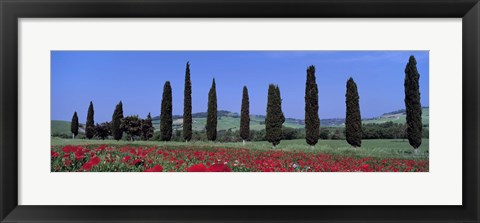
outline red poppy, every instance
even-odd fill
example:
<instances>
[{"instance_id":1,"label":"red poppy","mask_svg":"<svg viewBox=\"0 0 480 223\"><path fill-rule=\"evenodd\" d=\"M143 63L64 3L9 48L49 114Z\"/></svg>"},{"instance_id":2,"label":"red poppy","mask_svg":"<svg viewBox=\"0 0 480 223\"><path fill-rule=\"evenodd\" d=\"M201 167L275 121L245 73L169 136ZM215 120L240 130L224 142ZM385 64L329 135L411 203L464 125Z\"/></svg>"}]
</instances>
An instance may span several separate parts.
<instances>
[{"instance_id":1,"label":"red poppy","mask_svg":"<svg viewBox=\"0 0 480 223\"><path fill-rule=\"evenodd\" d=\"M143 172L161 172L163 171L163 167L159 165L155 165L153 168L147 169Z\"/></svg>"},{"instance_id":2,"label":"red poppy","mask_svg":"<svg viewBox=\"0 0 480 223\"><path fill-rule=\"evenodd\" d=\"M227 165L223 164L215 164L211 166L208 169L209 172L231 172L231 170Z\"/></svg>"},{"instance_id":3,"label":"red poppy","mask_svg":"<svg viewBox=\"0 0 480 223\"><path fill-rule=\"evenodd\" d=\"M131 156L126 156L125 157L124 156L122 160L124 161L122 162L128 162L131 158Z\"/></svg>"},{"instance_id":4,"label":"red poppy","mask_svg":"<svg viewBox=\"0 0 480 223\"><path fill-rule=\"evenodd\" d=\"M207 172L207 168L202 164L196 164L192 166L191 166L185 170L187 170L187 172Z\"/></svg>"},{"instance_id":5,"label":"red poppy","mask_svg":"<svg viewBox=\"0 0 480 223\"><path fill-rule=\"evenodd\" d=\"M98 165L101 161L102 160L98 157L94 157L89 161L92 162L93 165Z\"/></svg>"},{"instance_id":6,"label":"red poppy","mask_svg":"<svg viewBox=\"0 0 480 223\"><path fill-rule=\"evenodd\" d=\"M81 169L83 170L90 171L93 166L94 165L90 162L86 162L82 167Z\"/></svg>"},{"instance_id":7,"label":"red poppy","mask_svg":"<svg viewBox=\"0 0 480 223\"><path fill-rule=\"evenodd\" d=\"M135 159L132 163L134 165L139 165L143 164L143 160L139 159Z\"/></svg>"},{"instance_id":8,"label":"red poppy","mask_svg":"<svg viewBox=\"0 0 480 223\"><path fill-rule=\"evenodd\" d=\"M371 169L368 164L365 164L359 167L360 171L365 172L370 172L371 170Z\"/></svg>"},{"instance_id":9,"label":"red poppy","mask_svg":"<svg viewBox=\"0 0 480 223\"><path fill-rule=\"evenodd\" d=\"M59 153L52 151L51 154L52 159L53 158L57 158L59 155Z\"/></svg>"},{"instance_id":10,"label":"red poppy","mask_svg":"<svg viewBox=\"0 0 480 223\"><path fill-rule=\"evenodd\" d=\"M63 148L62 147L62 151L65 153L70 153L71 151L71 147L67 146Z\"/></svg>"},{"instance_id":11,"label":"red poppy","mask_svg":"<svg viewBox=\"0 0 480 223\"><path fill-rule=\"evenodd\" d=\"M84 158L85 157L83 152L81 151L77 151L76 153L75 151L75 156L77 160L80 160Z\"/></svg>"}]
</instances>

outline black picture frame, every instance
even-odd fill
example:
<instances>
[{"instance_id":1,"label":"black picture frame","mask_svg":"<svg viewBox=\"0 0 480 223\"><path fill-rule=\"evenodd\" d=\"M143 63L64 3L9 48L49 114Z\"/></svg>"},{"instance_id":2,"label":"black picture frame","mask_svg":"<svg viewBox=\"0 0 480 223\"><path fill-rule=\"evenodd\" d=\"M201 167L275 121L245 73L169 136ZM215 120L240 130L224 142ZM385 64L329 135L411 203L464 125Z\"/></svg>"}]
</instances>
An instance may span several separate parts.
<instances>
[{"instance_id":1,"label":"black picture frame","mask_svg":"<svg viewBox=\"0 0 480 223\"><path fill-rule=\"evenodd\" d=\"M1 38L0 65L0 183L0 222L171 222L330 222L479 222L479 177L480 170L479 141L479 112L480 6L477 0L286 0L127 0L111 1L107 0L0 0L0 34ZM459 206L26 206L18 205L18 157L17 152L18 140L18 22L18 18L74 18L74 17L97 18L166 17L201 17L224 18L230 17L287 18L301 17L380 18L462 18L463 61L462 65L463 153L463 174L462 178L463 205ZM413 188L423 186L412 184Z\"/></svg>"}]
</instances>

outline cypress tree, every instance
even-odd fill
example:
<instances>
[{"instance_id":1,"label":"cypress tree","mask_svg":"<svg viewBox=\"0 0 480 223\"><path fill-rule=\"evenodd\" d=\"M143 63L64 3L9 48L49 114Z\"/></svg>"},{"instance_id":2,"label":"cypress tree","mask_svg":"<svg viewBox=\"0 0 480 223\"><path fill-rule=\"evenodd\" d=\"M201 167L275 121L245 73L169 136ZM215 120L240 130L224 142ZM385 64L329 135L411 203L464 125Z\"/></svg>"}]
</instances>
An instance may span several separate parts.
<instances>
[{"instance_id":1,"label":"cypress tree","mask_svg":"<svg viewBox=\"0 0 480 223\"><path fill-rule=\"evenodd\" d=\"M183 123L183 137L186 142L188 142L192 137L192 97L191 95L192 93L190 75L190 65L188 61L186 65L186 66L184 90L184 102Z\"/></svg>"},{"instance_id":2,"label":"cypress tree","mask_svg":"<svg viewBox=\"0 0 480 223\"><path fill-rule=\"evenodd\" d=\"M213 79L211 88L208 95L208 103L207 116L206 127L207 139L211 141L215 141L216 140L217 130L217 105L216 88L215 79Z\"/></svg>"},{"instance_id":3,"label":"cypress tree","mask_svg":"<svg viewBox=\"0 0 480 223\"><path fill-rule=\"evenodd\" d=\"M249 107L249 99L248 90L246 86L244 86L243 89L242 102L241 106L240 135L243 140L243 144L245 145L245 140L249 139L250 131L250 126Z\"/></svg>"},{"instance_id":4,"label":"cypress tree","mask_svg":"<svg viewBox=\"0 0 480 223\"><path fill-rule=\"evenodd\" d=\"M118 141L119 140L121 139L123 134L123 130L120 126L123 118L123 106L121 100L116 106L116 107L113 114L111 123L112 129L112 135L114 139Z\"/></svg>"},{"instance_id":5,"label":"cypress tree","mask_svg":"<svg viewBox=\"0 0 480 223\"><path fill-rule=\"evenodd\" d=\"M278 86L278 84L275 88L276 92L277 99L276 99L278 102L278 106L279 112L278 114L280 123L281 123L282 126L285 121L285 117L284 114L282 110L282 106L281 104L282 102L280 90Z\"/></svg>"},{"instance_id":6,"label":"cypress tree","mask_svg":"<svg viewBox=\"0 0 480 223\"><path fill-rule=\"evenodd\" d=\"M268 95L267 109L265 121L266 129L266 140L272 143L274 149L279 144L282 137L282 126L285 120L281 107L281 99L279 87L272 84L269 84Z\"/></svg>"},{"instance_id":7,"label":"cypress tree","mask_svg":"<svg viewBox=\"0 0 480 223\"><path fill-rule=\"evenodd\" d=\"M91 100L88 110L86 123L85 134L88 139L94 138L93 137L95 134L94 115L94 110L92 101Z\"/></svg>"},{"instance_id":8,"label":"cypress tree","mask_svg":"<svg viewBox=\"0 0 480 223\"><path fill-rule=\"evenodd\" d=\"M416 149L421 145L422 139L422 110L420 101L419 80L420 75L417 70L416 65L416 60L413 55L410 57L405 69L405 80L404 84L405 92L406 119L407 127L407 137L411 146L414 148L415 154L417 151Z\"/></svg>"},{"instance_id":9,"label":"cypress tree","mask_svg":"<svg viewBox=\"0 0 480 223\"><path fill-rule=\"evenodd\" d=\"M346 89L347 87L346 94L346 110L345 129L345 133L346 139L349 144L354 147L361 147L362 131L362 127L360 110L359 103L359 97L358 93L357 86L353 79L350 77L347 82Z\"/></svg>"},{"instance_id":10,"label":"cypress tree","mask_svg":"<svg viewBox=\"0 0 480 223\"><path fill-rule=\"evenodd\" d=\"M78 135L79 124L78 121L78 117L76 112L75 111L72 117L71 125L71 129L72 137L74 139L76 138L74 137Z\"/></svg>"},{"instance_id":11,"label":"cypress tree","mask_svg":"<svg viewBox=\"0 0 480 223\"><path fill-rule=\"evenodd\" d=\"M318 112L319 108L318 101L318 88L316 82L315 72L315 68L312 64L312 66L308 67L307 72L306 86L305 93L305 115L306 141L312 148L318 142L320 131L320 122Z\"/></svg>"},{"instance_id":12,"label":"cypress tree","mask_svg":"<svg viewBox=\"0 0 480 223\"><path fill-rule=\"evenodd\" d=\"M170 140L172 136L172 126L173 122L172 115L172 89L169 81L166 81L164 85L162 100L161 109L160 122L161 140L164 141L170 141Z\"/></svg>"},{"instance_id":13,"label":"cypress tree","mask_svg":"<svg viewBox=\"0 0 480 223\"><path fill-rule=\"evenodd\" d=\"M142 137L144 140L148 140L153 137L154 132L154 128L152 122L151 114L149 112L145 120L142 120L142 128L141 126L142 132Z\"/></svg>"}]
</instances>

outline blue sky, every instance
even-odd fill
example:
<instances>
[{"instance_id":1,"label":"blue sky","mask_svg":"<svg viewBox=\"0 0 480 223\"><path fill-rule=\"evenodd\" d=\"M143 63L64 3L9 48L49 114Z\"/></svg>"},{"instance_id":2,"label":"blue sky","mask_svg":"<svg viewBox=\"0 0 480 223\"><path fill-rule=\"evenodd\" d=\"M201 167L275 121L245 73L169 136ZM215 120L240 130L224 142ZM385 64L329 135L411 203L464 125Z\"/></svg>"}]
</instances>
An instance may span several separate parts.
<instances>
[{"instance_id":1,"label":"blue sky","mask_svg":"<svg viewBox=\"0 0 480 223\"><path fill-rule=\"evenodd\" d=\"M193 113L207 111L207 98L212 78L216 79L218 109L240 112L243 85L248 86L250 101L250 114L265 114L266 108L268 84L273 83L279 85L283 99L282 108L286 117L304 119L304 96L307 66L315 65L319 96L319 118L345 118L345 101L346 81L352 76L357 84L360 98L360 106L362 118L376 117L384 113L404 108L404 69L410 55L415 55L420 78L421 105L429 106L429 51L51 51L51 120L71 120L74 111L78 112L80 123L85 121L89 102L93 100L95 111L95 122L110 121L116 104L122 99L124 115L138 115L144 118L150 111L153 117L159 115L163 88L165 81L170 80L173 92L173 114L183 114L183 100L185 65L188 60L191 65L192 97Z\"/></svg>"}]
</instances>

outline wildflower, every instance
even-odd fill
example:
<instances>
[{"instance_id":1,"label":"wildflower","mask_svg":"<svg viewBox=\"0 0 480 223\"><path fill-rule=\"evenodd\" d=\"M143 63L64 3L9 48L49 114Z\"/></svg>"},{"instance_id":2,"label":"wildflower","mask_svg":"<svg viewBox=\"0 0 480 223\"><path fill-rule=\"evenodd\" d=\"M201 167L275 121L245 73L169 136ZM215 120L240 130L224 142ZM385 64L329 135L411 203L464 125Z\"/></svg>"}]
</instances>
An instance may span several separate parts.
<instances>
[{"instance_id":1,"label":"wildflower","mask_svg":"<svg viewBox=\"0 0 480 223\"><path fill-rule=\"evenodd\" d=\"M155 165L153 168L147 169L143 172L161 172L163 171L163 167L159 165Z\"/></svg>"},{"instance_id":2,"label":"wildflower","mask_svg":"<svg viewBox=\"0 0 480 223\"><path fill-rule=\"evenodd\" d=\"M227 165L223 164L215 164L211 166L208 169L209 172L231 172L231 170Z\"/></svg>"},{"instance_id":3,"label":"wildflower","mask_svg":"<svg viewBox=\"0 0 480 223\"><path fill-rule=\"evenodd\" d=\"M93 166L94 166L92 162L87 162L82 166L81 170L83 170L90 171Z\"/></svg>"},{"instance_id":4,"label":"wildflower","mask_svg":"<svg viewBox=\"0 0 480 223\"><path fill-rule=\"evenodd\" d=\"M90 161L94 166L99 164L101 161L102 160L98 157L93 157Z\"/></svg>"},{"instance_id":5,"label":"wildflower","mask_svg":"<svg viewBox=\"0 0 480 223\"><path fill-rule=\"evenodd\" d=\"M52 151L51 154L52 159L53 158L57 158L59 155L59 153Z\"/></svg>"},{"instance_id":6,"label":"wildflower","mask_svg":"<svg viewBox=\"0 0 480 223\"><path fill-rule=\"evenodd\" d=\"M185 170L187 170L187 172L207 172L207 168L202 164L196 164L192 166L191 166Z\"/></svg>"},{"instance_id":7,"label":"wildflower","mask_svg":"<svg viewBox=\"0 0 480 223\"><path fill-rule=\"evenodd\" d=\"M131 158L131 156L126 156L124 157L123 157L122 161L124 162L128 162Z\"/></svg>"}]
</instances>

